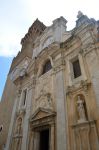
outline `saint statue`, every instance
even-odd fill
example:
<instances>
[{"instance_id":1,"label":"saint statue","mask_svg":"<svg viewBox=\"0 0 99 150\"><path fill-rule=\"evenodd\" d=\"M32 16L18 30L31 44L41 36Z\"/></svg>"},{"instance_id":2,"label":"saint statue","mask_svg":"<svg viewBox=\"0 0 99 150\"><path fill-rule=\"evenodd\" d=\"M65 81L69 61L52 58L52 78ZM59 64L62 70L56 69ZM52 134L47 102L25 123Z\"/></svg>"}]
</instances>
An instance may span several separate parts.
<instances>
[{"instance_id":1,"label":"saint statue","mask_svg":"<svg viewBox=\"0 0 99 150\"><path fill-rule=\"evenodd\" d=\"M79 118L78 122L82 122L86 121L86 117L85 110L84 101L80 98L82 97L78 96L77 105L77 109Z\"/></svg>"},{"instance_id":2,"label":"saint statue","mask_svg":"<svg viewBox=\"0 0 99 150\"><path fill-rule=\"evenodd\" d=\"M19 117L16 129L16 134L20 135L22 132L22 119L20 118Z\"/></svg>"},{"instance_id":3,"label":"saint statue","mask_svg":"<svg viewBox=\"0 0 99 150\"><path fill-rule=\"evenodd\" d=\"M20 118L17 120L17 124L14 137L13 138L11 146L11 150L21 150L22 136L22 118Z\"/></svg>"}]
</instances>

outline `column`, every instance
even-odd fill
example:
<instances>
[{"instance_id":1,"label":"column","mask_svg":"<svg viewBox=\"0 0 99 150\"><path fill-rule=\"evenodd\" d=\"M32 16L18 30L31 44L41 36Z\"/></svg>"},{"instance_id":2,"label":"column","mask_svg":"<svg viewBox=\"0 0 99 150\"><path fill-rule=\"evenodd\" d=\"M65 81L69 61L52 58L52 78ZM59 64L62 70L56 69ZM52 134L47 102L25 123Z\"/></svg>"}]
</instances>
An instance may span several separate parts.
<instances>
[{"instance_id":1,"label":"column","mask_svg":"<svg viewBox=\"0 0 99 150\"><path fill-rule=\"evenodd\" d=\"M30 139L29 144L29 150L33 150L33 143L34 133L35 132L31 131L29 141Z\"/></svg>"},{"instance_id":2,"label":"column","mask_svg":"<svg viewBox=\"0 0 99 150\"><path fill-rule=\"evenodd\" d=\"M50 150L55 150L55 125L53 123L51 126L51 137L50 146Z\"/></svg>"},{"instance_id":3,"label":"column","mask_svg":"<svg viewBox=\"0 0 99 150\"><path fill-rule=\"evenodd\" d=\"M33 90L32 84L28 89L27 97L26 102L26 113L24 117L23 128L23 132L22 145L22 150L27 150L28 144L29 140L28 142L29 138L28 139L29 134L29 121L32 104L32 100Z\"/></svg>"},{"instance_id":4,"label":"column","mask_svg":"<svg viewBox=\"0 0 99 150\"><path fill-rule=\"evenodd\" d=\"M66 130L67 123L66 114L66 103L65 105L66 97L64 83L64 73L63 75L64 69L64 65L62 64L63 60L61 57L61 61L60 59L56 68L55 66L55 91L57 110L57 122L56 120L57 125L56 123L57 131L56 135L57 137L57 150L67 150L67 140L66 133L67 135Z\"/></svg>"},{"instance_id":5,"label":"column","mask_svg":"<svg viewBox=\"0 0 99 150\"><path fill-rule=\"evenodd\" d=\"M35 132L34 135L34 145L33 150L39 150L40 142L40 133L39 132Z\"/></svg>"}]
</instances>

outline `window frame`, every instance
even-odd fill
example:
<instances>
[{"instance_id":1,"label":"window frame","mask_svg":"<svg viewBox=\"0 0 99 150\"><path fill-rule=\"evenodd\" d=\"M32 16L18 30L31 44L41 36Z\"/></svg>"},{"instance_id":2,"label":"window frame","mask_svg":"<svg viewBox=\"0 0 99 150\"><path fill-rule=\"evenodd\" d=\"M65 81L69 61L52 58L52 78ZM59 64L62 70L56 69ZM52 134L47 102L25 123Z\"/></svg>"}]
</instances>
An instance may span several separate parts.
<instances>
[{"instance_id":1,"label":"window frame","mask_svg":"<svg viewBox=\"0 0 99 150\"><path fill-rule=\"evenodd\" d=\"M74 79L78 78L82 75L81 68L79 60L79 58L75 59L72 63L72 66ZM76 68L77 66L77 70Z\"/></svg>"},{"instance_id":2,"label":"window frame","mask_svg":"<svg viewBox=\"0 0 99 150\"><path fill-rule=\"evenodd\" d=\"M47 59L43 65L42 67L42 71L41 75L43 75L50 71L52 69L52 65L50 59ZM47 66L48 65L50 66ZM47 67L48 67L48 68L47 69Z\"/></svg>"},{"instance_id":3,"label":"window frame","mask_svg":"<svg viewBox=\"0 0 99 150\"><path fill-rule=\"evenodd\" d=\"M82 68L80 62L79 55L75 55L75 56L69 59L70 68L71 80L73 83L77 82L81 80L82 80L82 74L83 76L82 72ZM78 58L80 67L81 73L81 75L76 78L74 76L73 66L73 62L77 60Z\"/></svg>"}]
</instances>

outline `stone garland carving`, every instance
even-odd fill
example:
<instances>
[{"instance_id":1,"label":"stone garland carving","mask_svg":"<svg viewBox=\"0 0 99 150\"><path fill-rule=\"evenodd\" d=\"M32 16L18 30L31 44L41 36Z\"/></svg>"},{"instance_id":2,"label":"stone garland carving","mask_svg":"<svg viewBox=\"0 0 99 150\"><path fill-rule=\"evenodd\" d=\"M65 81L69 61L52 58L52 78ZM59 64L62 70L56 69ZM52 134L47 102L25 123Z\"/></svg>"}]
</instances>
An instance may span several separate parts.
<instances>
[{"instance_id":1,"label":"stone garland carving","mask_svg":"<svg viewBox=\"0 0 99 150\"><path fill-rule=\"evenodd\" d=\"M79 115L78 123L83 122L85 122L87 120L85 111L84 100L82 100L80 96L78 96L77 103L77 107L78 117Z\"/></svg>"},{"instance_id":2,"label":"stone garland carving","mask_svg":"<svg viewBox=\"0 0 99 150\"><path fill-rule=\"evenodd\" d=\"M79 82L79 87L74 86L76 85L68 86L66 90L66 94L69 95L74 92L78 90L80 88L82 88L85 93L88 94L87 92L89 87L90 85L91 87L91 83L89 81L85 80L86 81L82 80Z\"/></svg>"}]
</instances>

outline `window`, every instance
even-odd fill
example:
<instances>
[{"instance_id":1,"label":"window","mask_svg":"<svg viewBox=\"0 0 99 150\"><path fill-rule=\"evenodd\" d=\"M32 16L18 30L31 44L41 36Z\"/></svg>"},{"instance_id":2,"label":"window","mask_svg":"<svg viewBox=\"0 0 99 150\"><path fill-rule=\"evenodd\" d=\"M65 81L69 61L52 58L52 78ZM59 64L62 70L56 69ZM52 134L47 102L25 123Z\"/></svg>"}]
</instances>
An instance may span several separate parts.
<instances>
[{"instance_id":1,"label":"window","mask_svg":"<svg viewBox=\"0 0 99 150\"><path fill-rule=\"evenodd\" d=\"M22 102L23 106L27 103L26 102L27 91L26 88L23 92Z\"/></svg>"},{"instance_id":2,"label":"window","mask_svg":"<svg viewBox=\"0 0 99 150\"><path fill-rule=\"evenodd\" d=\"M50 60L48 60L43 67L42 75L43 74L47 72L52 68Z\"/></svg>"},{"instance_id":3,"label":"window","mask_svg":"<svg viewBox=\"0 0 99 150\"><path fill-rule=\"evenodd\" d=\"M81 76L81 70L78 58L77 60L76 60L72 63L73 67L74 78L76 78L80 76Z\"/></svg>"}]
</instances>

